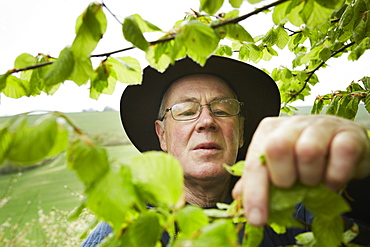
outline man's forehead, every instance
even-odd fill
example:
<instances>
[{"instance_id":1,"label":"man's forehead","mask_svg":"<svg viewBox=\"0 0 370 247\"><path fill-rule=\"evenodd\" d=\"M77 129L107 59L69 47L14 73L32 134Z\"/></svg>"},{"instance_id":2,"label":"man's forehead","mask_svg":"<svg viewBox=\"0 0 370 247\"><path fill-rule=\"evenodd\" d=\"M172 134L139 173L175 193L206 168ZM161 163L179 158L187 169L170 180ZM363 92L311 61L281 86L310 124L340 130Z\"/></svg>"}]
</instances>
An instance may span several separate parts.
<instances>
[{"instance_id":1,"label":"man's forehead","mask_svg":"<svg viewBox=\"0 0 370 247\"><path fill-rule=\"evenodd\" d=\"M188 85L191 85L191 88L195 91L199 90L210 85L214 86L215 88L228 89L231 93L232 91L228 83L221 78L217 76L209 74L194 74L192 75L188 75L180 78L173 82L169 88L168 88L167 92L170 93L176 89L178 88L182 88Z\"/></svg>"}]
</instances>

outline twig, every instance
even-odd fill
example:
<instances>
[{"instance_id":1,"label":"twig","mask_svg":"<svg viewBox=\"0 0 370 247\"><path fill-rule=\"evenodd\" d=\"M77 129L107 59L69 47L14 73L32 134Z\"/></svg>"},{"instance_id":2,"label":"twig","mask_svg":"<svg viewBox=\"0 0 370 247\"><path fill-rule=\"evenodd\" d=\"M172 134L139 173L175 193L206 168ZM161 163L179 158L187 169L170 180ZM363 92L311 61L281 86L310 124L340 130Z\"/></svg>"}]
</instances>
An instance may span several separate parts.
<instances>
[{"instance_id":1,"label":"twig","mask_svg":"<svg viewBox=\"0 0 370 247\"><path fill-rule=\"evenodd\" d=\"M311 71L307 72L309 75L305 81L305 82L302 88L296 93L292 94L292 95L286 103L286 104L290 102L297 96L301 93L303 92L303 91L306 87L309 81L313 75L318 70L325 64L327 60L325 61L323 61L316 67ZM355 44L355 42L352 42L344 46L336 51L333 52L330 57L331 58L347 49L348 48Z\"/></svg>"},{"instance_id":2,"label":"twig","mask_svg":"<svg viewBox=\"0 0 370 247\"><path fill-rule=\"evenodd\" d=\"M42 63L27 67L26 68L16 69L9 70L8 73L11 74L23 71L34 69L45 66L50 65L54 62L45 62L47 63Z\"/></svg>"},{"instance_id":3,"label":"twig","mask_svg":"<svg viewBox=\"0 0 370 247\"><path fill-rule=\"evenodd\" d=\"M257 9L245 15L231 19L228 20L221 23L216 24L211 26L212 28L216 28L230 24L235 23L237 23L259 13L269 9L270 8L276 6L290 0L279 0L277 1L276 1L263 7Z\"/></svg>"},{"instance_id":4,"label":"twig","mask_svg":"<svg viewBox=\"0 0 370 247\"><path fill-rule=\"evenodd\" d=\"M107 6L104 2L103 0L102 2L102 6L106 8L107 10L117 21L118 22L122 25L122 23L117 17Z\"/></svg>"}]
</instances>

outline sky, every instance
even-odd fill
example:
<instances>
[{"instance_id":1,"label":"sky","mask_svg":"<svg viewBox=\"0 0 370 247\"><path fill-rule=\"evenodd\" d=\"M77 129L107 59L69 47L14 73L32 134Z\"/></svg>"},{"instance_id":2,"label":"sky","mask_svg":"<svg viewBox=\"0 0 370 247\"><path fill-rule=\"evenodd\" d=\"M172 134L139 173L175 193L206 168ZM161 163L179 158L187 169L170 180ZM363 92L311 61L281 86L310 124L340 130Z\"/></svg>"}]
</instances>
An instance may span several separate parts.
<instances>
[{"instance_id":1,"label":"sky","mask_svg":"<svg viewBox=\"0 0 370 247\"><path fill-rule=\"evenodd\" d=\"M39 53L49 54L56 58L60 51L65 47L72 44L75 35L74 31L76 19L92 1L88 0L38 0L34 1L24 0L0 0L0 74L4 74L8 70L13 68L13 63L17 56L23 53L29 53L35 56ZM65 112L77 112L90 109L101 110L108 106L118 111L120 97L126 85L118 83L114 95L101 95L99 100L90 99L88 86L79 87L72 82L66 81L54 95L50 96L44 94L34 97L23 97L19 99L12 99L0 94L0 116L12 115L32 111L55 110ZM129 1L105 0L104 2L120 21L125 17L134 14L139 14L146 20L165 30L169 30L175 22L181 18L192 9L198 10L199 6L198 0L143 0ZM311 105L315 96L329 93L333 90L343 90L351 81L360 79L364 76L370 76L370 55L368 51L358 62L347 61L346 57L330 60L327 68L319 71L318 75L322 82L313 88L311 96L305 102L299 101L293 105ZM108 29L102 40L93 54L108 52L132 46L122 36L120 24L105 10L108 21ZM272 23L266 14L259 14L240 23L254 36L262 34L272 27ZM280 56L268 62L260 62L254 66L270 70L279 65L291 67L289 56ZM140 60L143 69L147 64L144 58L144 53L138 50L118 54L120 56L133 56ZM242 15L253 11L256 6L245 3L240 11ZM225 8L224 11L228 11L232 8ZM99 59L93 62L99 64Z\"/></svg>"}]
</instances>

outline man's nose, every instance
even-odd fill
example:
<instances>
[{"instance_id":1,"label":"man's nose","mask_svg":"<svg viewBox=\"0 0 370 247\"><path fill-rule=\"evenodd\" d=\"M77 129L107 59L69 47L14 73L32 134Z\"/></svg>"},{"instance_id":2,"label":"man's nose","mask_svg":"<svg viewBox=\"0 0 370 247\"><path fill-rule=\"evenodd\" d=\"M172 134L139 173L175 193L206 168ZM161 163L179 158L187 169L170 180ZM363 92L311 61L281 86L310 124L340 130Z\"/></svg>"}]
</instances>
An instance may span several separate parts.
<instances>
[{"instance_id":1,"label":"man's nose","mask_svg":"<svg viewBox=\"0 0 370 247\"><path fill-rule=\"evenodd\" d=\"M197 120L197 131L208 130L215 130L218 128L217 124L215 120L215 116L212 113L210 109L209 105L201 105L201 109L200 114Z\"/></svg>"}]
</instances>

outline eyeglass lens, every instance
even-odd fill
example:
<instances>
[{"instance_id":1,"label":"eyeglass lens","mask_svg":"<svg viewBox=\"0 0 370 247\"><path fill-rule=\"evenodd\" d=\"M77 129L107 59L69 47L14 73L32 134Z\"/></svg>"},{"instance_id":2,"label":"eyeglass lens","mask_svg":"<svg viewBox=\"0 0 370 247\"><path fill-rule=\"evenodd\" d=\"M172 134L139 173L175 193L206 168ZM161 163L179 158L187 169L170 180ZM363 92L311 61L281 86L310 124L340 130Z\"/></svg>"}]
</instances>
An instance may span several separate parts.
<instances>
[{"instance_id":1,"label":"eyeglass lens","mask_svg":"<svg viewBox=\"0 0 370 247\"><path fill-rule=\"evenodd\" d=\"M213 115L220 117L227 117L237 115L239 112L240 107L239 102L235 99L221 99L219 100L215 100L208 104ZM197 102L184 102L173 105L171 109L171 114L175 120L189 120L194 119L198 117L201 111L201 104Z\"/></svg>"}]
</instances>

